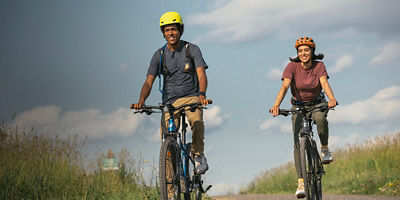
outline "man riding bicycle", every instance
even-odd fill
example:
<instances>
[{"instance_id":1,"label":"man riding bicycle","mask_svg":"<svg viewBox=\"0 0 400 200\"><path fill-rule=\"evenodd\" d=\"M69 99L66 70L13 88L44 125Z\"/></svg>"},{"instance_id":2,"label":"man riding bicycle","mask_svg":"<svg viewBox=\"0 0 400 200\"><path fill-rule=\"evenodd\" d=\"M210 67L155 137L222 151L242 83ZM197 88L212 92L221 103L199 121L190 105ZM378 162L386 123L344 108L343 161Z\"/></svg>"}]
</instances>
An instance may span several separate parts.
<instances>
[{"instance_id":1,"label":"man riding bicycle","mask_svg":"<svg viewBox=\"0 0 400 200\"><path fill-rule=\"evenodd\" d=\"M315 50L316 46L312 38L308 37L301 37L296 41L295 46L297 53L297 57L291 58L283 73L282 78L283 82L274 104L270 111L273 116L277 116L279 113L279 107L286 94L289 87L290 87L292 95L291 102L293 106L292 109L296 109L298 106L302 106L310 108L319 106L326 103L325 96L322 92L322 88L329 99L328 106L330 108L336 107L337 103L332 90L327 79L329 78L324 63L316 60L323 60L324 55L322 54L315 55ZM323 163L328 163L333 161L333 158L328 148L328 124L327 117L328 109L323 111L317 110L312 112L312 116L317 125L317 129L321 145L321 154ZM294 135L294 157L296 170L298 178L298 187L295 194L299 198L305 196L304 185L304 180L301 173L299 146L299 134L302 123L302 116L299 114L292 114L292 128Z\"/></svg>"},{"instance_id":2,"label":"man riding bicycle","mask_svg":"<svg viewBox=\"0 0 400 200\"><path fill-rule=\"evenodd\" d=\"M155 52L151 60L146 79L142 87L138 103L134 105L134 109L141 109L150 93L154 81L157 76L163 75L163 80L162 100L163 104L171 104L175 107L186 104L200 102L205 106L209 103L206 101L207 77L205 71L208 67L203 58L199 47L193 44L180 39L184 31L184 25L181 16L176 12L165 12L160 19L160 28L163 35L167 42L164 46ZM195 156L196 170L197 174L204 174L208 169L207 159L204 155L204 128L203 113L201 109L197 109L193 112L187 110L186 115L192 130L192 152ZM166 133L169 116L169 113L164 113L161 120L161 131ZM179 125L179 112L177 111L174 115L176 125Z\"/></svg>"}]
</instances>

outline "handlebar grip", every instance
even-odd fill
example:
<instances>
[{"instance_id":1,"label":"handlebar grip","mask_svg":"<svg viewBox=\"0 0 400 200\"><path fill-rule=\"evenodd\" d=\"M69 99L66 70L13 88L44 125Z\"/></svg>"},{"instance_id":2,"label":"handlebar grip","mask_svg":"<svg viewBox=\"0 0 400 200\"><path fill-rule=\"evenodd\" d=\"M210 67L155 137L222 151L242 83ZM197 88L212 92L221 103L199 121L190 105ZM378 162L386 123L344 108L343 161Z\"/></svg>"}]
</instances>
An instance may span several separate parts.
<instances>
[{"instance_id":1,"label":"handlebar grip","mask_svg":"<svg viewBox=\"0 0 400 200\"><path fill-rule=\"evenodd\" d=\"M138 110L136 109L138 106L138 104L130 104L130 109L133 109Z\"/></svg>"}]
</instances>

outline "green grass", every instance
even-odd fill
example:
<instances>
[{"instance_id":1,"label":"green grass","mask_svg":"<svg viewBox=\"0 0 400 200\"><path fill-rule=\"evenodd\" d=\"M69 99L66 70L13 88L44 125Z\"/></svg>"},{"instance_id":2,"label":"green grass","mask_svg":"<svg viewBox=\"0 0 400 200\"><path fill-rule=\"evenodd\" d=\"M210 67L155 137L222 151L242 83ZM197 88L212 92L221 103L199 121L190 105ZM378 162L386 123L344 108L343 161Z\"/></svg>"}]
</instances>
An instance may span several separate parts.
<instances>
[{"instance_id":1,"label":"green grass","mask_svg":"<svg viewBox=\"0 0 400 200\"><path fill-rule=\"evenodd\" d=\"M326 173L323 177L323 191L327 193L343 194L389 195L396 196L400 196L400 132L395 134L390 134L374 138L362 143L351 145L333 152L334 158L334 162L329 165L325 165L325 169ZM254 179L247 187L242 189L241 193L263 193L267 194L286 193L293 193L296 188L296 175L294 166L291 162L287 164L274 169L268 170L259 177Z\"/></svg>"},{"instance_id":2,"label":"green grass","mask_svg":"<svg viewBox=\"0 0 400 200\"><path fill-rule=\"evenodd\" d=\"M86 139L80 140L76 137L66 139L56 138L48 138L38 134L31 130L28 131L10 127L1 121L0 126L0 199L159 199L157 186L147 182L143 177L142 169L140 165L140 161L130 158L126 151L122 151L119 155L122 167L119 171L103 171L95 160L91 171L84 167L85 157L80 153L84 151Z\"/></svg>"}]
</instances>

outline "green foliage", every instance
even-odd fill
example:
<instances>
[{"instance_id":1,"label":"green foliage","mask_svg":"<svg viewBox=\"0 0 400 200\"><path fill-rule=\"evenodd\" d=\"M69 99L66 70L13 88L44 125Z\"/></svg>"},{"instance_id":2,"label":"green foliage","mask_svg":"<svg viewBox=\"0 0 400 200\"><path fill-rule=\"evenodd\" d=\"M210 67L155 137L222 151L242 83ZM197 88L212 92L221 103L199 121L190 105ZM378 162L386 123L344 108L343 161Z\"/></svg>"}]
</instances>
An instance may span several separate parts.
<instances>
[{"instance_id":1,"label":"green foliage","mask_svg":"<svg viewBox=\"0 0 400 200\"><path fill-rule=\"evenodd\" d=\"M120 155L121 167L119 171L103 171L99 165L91 172L86 171L83 165L84 159L81 153L85 146L85 140L80 140L76 137L66 139L54 138L47 138L32 131L21 130L7 126L4 122L0 122L0 199L158 199L157 187L151 184L147 184L142 175L142 169L135 159L130 159L126 151L122 151Z\"/></svg>"},{"instance_id":2,"label":"green foliage","mask_svg":"<svg viewBox=\"0 0 400 200\"><path fill-rule=\"evenodd\" d=\"M400 133L395 134L386 135L369 140L365 142L347 146L346 148L338 150L333 153L335 159L333 163L324 166L326 173L323 177L323 191L327 193L346 194L389 195L396 196L400 196L400 158L399 154L400 150ZM267 194L286 193L293 193L296 188L296 174L293 164L286 164L286 165L267 171L262 175L251 182L246 188L242 189L242 193L263 193Z\"/></svg>"}]
</instances>

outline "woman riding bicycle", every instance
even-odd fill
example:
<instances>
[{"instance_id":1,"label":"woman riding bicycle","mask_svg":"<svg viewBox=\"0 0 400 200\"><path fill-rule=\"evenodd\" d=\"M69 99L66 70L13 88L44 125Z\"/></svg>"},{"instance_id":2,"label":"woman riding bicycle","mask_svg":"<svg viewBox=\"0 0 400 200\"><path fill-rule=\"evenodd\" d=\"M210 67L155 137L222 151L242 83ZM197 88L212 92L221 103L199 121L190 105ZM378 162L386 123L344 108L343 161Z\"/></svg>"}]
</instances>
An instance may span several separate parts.
<instances>
[{"instance_id":1,"label":"woman riding bicycle","mask_svg":"<svg viewBox=\"0 0 400 200\"><path fill-rule=\"evenodd\" d=\"M293 58L289 58L291 62L289 62L284 71L282 77L283 82L274 104L270 111L273 116L277 116L279 113L279 107L286 94L289 86L292 94L291 103L293 105L292 109L296 109L298 106L313 107L319 106L326 103L325 97L322 88L329 99L328 106L330 108L336 107L337 103L331 88L328 82L328 75L324 63L316 60L323 60L324 55L322 54L315 55L315 51L316 45L312 38L308 37L301 37L296 41L295 46L297 53L297 57ZM328 109L324 111L317 110L312 113L312 116L316 123L321 145L321 154L323 163L328 163L334 161L328 147L328 139L329 135L328 130L328 124L327 117ZM292 114L292 128L294 135L294 158L296 170L298 178L298 187L296 191L296 197L305 197L304 185L304 181L301 173L299 143L299 134L302 123L302 118L301 114Z\"/></svg>"}]
</instances>

